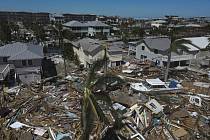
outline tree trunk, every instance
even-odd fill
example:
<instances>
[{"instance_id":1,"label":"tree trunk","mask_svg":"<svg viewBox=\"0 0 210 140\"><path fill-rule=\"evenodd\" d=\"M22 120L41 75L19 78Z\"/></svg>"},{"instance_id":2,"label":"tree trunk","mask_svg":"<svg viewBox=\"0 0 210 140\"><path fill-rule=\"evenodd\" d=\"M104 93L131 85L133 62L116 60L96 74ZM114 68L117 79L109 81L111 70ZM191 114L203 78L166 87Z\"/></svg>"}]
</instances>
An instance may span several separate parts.
<instances>
[{"instance_id":1,"label":"tree trunk","mask_svg":"<svg viewBox=\"0 0 210 140\"><path fill-rule=\"evenodd\" d=\"M164 81L167 82L168 78L170 65L171 61L171 47L170 47L168 55L168 57L166 69Z\"/></svg>"}]
</instances>

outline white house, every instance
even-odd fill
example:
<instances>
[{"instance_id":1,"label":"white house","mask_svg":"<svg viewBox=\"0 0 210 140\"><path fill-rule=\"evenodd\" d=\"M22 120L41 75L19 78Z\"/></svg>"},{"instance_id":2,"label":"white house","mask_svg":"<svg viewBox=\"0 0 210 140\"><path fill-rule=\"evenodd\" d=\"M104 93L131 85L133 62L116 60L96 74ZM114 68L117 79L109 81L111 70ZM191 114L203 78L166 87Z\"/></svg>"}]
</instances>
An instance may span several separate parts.
<instances>
[{"instance_id":1,"label":"white house","mask_svg":"<svg viewBox=\"0 0 210 140\"><path fill-rule=\"evenodd\" d=\"M113 42L108 44L108 46L107 50L110 63L109 62L109 67L113 67L122 65L123 61L123 49L122 49L124 45L125 44L121 41L116 41L118 42Z\"/></svg>"},{"instance_id":2,"label":"white house","mask_svg":"<svg viewBox=\"0 0 210 140\"><path fill-rule=\"evenodd\" d=\"M142 60L150 60L156 63L156 65L162 66L166 66L168 58L168 51L170 47L171 42L169 38L165 37L149 37L140 41L136 47L136 58ZM195 59L195 55L199 50L196 48L192 46L191 47L190 46L188 50L189 51L179 50L176 52L172 52L171 61L171 67L182 66L186 66L190 64L191 62L191 60Z\"/></svg>"},{"instance_id":3,"label":"white house","mask_svg":"<svg viewBox=\"0 0 210 140\"><path fill-rule=\"evenodd\" d=\"M96 39L84 38L74 42L72 42L74 51L77 54L80 61L84 66L84 67L89 68L93 63L95 61L104 57L105 51L105 49L102 42ZM122 64L122 55L123 53L121 48L119 48L119 44L110 43L108 46L109 46L107 49L107 55L109 58L109 62L108 66L111 67L118 66Z\"/></svg>"},{"instance_id":4,"label":"white house","mask_svg":"<svg viewBox=\"0 0 210 140\"><path fill-rule=\"evenodd\" d=\"M62 25L65 27L71 30L72 32L77 34L81 36L96 36L94 35L101 33L99 34L103 33L102 34L107 36L110 35L110 26L101 22L102 21L90 21L82 23L83 22L75 21L72 21L68 22Z\"/></svg>"},{"instance_id":5,"label":"white house","mask_svg":"<svg viewBox=\"0 0 210 140\"><path fill-rule=\"evenodd\" d=\"M190 47L188 48L195 49L199 50L195 57L196 57L196 59L192 61L192 65L200 66L201 65L209 65L209 63L210 51L207 49L206 48L210 47L210 43L208 39L210 37L206 37L205 36L201 37L195 37L185 38L183 39L189 40L193 43L189 44L186 45Z\"/></svg>"},{"instance_id":6,"label":"white house","mask_svg":"<svg viewBox=\"0 0 210 140\"><path fill-rule=\"evenodd\" d=\"M79 59L81 63L82 64L87 68L91 67L91 66L95 60L96 61L98 59L103 58L104 54L104 50L102 46L99 42L100 41L88 38L84 38L82 39L81 39L75 42L72 42L74 51L78 56Z\"/></svg>"}]
</instances>

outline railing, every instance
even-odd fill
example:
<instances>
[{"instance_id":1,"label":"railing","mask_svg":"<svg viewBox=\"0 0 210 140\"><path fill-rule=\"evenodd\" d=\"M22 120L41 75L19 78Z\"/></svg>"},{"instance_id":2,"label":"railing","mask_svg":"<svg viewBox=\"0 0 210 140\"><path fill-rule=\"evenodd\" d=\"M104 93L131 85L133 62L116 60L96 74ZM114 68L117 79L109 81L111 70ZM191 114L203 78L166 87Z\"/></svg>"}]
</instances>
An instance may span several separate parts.
<instances>
[{"instance_id":1,"label":"railing","mask_svg":"<svg viewBox=\"0 0 210 140\"><path fill-rule=\"evenodd\" d=\"M87 32L89 31L87 30L72 30L72 32L76 33Z\"/></svg>"},{"instance_id":2,"label":"railing","mask_svg":"<svg viewBox=\"0 0 210 140\"><path fill-rule=\"evenodd\" d=\"M176 55L178 56L173 56L171 57L171 61L176 61L189 60L195 59L195 56L193 55ZM168 60L168 56L162 56L162 61L167 61Z\"/></svg>"}]
</instances>

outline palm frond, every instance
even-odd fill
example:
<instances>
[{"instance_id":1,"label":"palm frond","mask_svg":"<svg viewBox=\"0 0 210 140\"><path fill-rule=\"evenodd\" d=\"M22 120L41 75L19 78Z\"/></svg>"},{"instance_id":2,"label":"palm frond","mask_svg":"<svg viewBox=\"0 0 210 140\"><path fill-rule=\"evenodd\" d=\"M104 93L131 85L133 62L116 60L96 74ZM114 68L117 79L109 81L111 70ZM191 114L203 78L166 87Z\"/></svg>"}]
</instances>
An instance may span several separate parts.
<instances>
[{"instance_id":1,"label":"palm frond","mask_svg":"<svg viewBox=\"0 0 210 140\"><path fill-rule=\"evenodd\" d=\"M88 100L88 96L84 97L83 96L82 109L81 119L82 131L83 131L82 136L82 140L88 140L90 135L90 134L94 128L94 124L95 116L93 112L92 108Z\"/></svg>"},{"instance_id":2,"label":"palm frond","mask_svg":"<svg viewBox=\"0 0 210 140\"><path fill-rule=\"evenodd\" d=\"M98 81L96 77L96 71L100 70L106 63L108 59L105 50L105 54L103 59L100 59L94 62L88 74L84 90L83 100L82 105L82 114L81 118L83 134L82 135L82 140L88 140L90 135L93 130L94 126L94 121L97 120L101 121L102 122L107 125L109 124L109 122L104 113L97 102L96 98L94 96L91 91L92 91L93 85L95 85L96 82L94 81Z\"/></svg>"},{"instance_id":3,"label":"palm frond","mask_svg":"<svg viewBox=\"0 0 210 140\"><path fill-rule=\"evenodd\" d=\"M106 54L103 59L100 59L94 62L92 66L89 71L86 83L86 87L90 87L92 83L96 78L96 73L95 75L96 71L98 71L105 65L108 58L107 59Z\"/></svg>"},{"instance_id":4,"label":"palm frond","mask_svg":"<svg viewBox=\"0 0 210 140\"><path fill-rule=\"evenodd\" d=\"M94 86L99 87L102 85L107 84L105 85L110 85L116 82L116 84L122 84L126 82L121 78L118 76L112 74L109 74L101 76L95 81Z\"/></svg>"},{"instance_id":5,"label":"palm frond","mask_svg":"<svg viewBox=\"0 0 210 140\"><path fill-rule=\"evenodd\" d=\"M109 123L109 122L104 113L103 112L103 111L99 105L98 104L93 94L90 94L90 97L89 95L92 107L93 109L94 107L94 111L95 110L100 121L103 122L108 125Z\"/></svg>"}]
</instances>

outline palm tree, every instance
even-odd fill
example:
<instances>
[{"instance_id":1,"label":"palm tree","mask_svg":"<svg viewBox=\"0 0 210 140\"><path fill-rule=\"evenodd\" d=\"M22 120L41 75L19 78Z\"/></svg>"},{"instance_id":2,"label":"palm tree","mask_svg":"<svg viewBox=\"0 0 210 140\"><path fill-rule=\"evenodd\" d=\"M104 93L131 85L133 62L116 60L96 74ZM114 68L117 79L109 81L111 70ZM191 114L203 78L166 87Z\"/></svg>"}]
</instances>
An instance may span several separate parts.
<instances>
[{"instance_id":1,"label":"palm tree","mask_svg":"<svg viewBox=\"0 0 210 140\"><path fill-rule=\"evenodd\" d=\"M84 89L84 93L82 103L82 112L81 116L82 130L82 140L88 140L90 136L96 128L101 125L104 126L109 126L110 124L103 111L97 102L97 100L93 93L92 92L94 88L104 84L106 85L109 78L110 81L110 77L113 80L117 81L122 82L122 79L116 76L108 74L100 76L96 76L96 71L100 70L100 69L108 63L106 63L107 59L106 54L105 52L104 58L99 60L95 61L91 68L87 77ZM109 105L111 104L111 100L108 95L104 95L103 99L102 97L101 99L108 103Z\"/></svg>"},{"instance_id":2,"label":"palm tree","mask_svg":"<svg viewBox=\"0 0 210 140\"><path fill-rule=\"evenodd\" d=\"M170 37L171 42L170 47L168 50L168 57L166 69L164 81L166 82L168 78L168 76L171 60L171 53L174 52L178 52L178 49L181 49L187 51L187 46L186 48L185 44L191 44L191 41L190 40L180 39L179 39L174 36L174 32L172 30Z\"/></svg>"}]
</instances>

